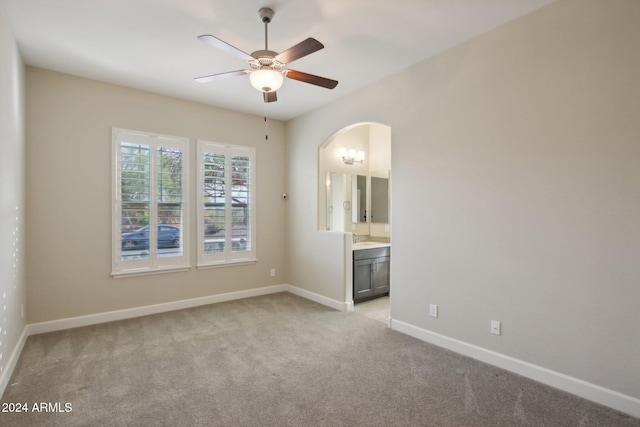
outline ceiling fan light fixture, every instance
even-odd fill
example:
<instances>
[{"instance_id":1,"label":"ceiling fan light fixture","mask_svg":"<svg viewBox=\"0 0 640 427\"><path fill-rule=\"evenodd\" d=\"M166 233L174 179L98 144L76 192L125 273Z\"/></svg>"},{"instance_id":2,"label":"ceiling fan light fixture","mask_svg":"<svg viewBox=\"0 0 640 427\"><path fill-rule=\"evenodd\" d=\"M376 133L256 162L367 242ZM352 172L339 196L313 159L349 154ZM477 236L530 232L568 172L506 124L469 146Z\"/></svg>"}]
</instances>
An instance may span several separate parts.
<instances>
[{"instance_id":1,"label":"ceiling fan light fixture","mask_svg":"<svg viewBox=\"0 0 640 427\"><path fill-rule=\"evenodd\" d=\"M266 104L277 101L276 91L282 86L284 77L306 83L333 90L337 86L338 81L329 79L311 74L284 68L290 63L324 48L324 45L315 39L310 37L280 53L268 49L268 25L274 17L274 10L267 8L262 8L258 12L265 29L265 40L264 49L249 54L209 34L199 35L198 39L212 46L242 59L249 65L250 69L245 69L199 77L195 79L198 83L206 83L230 77L249 74L252 86L257 90L263 93L263 99Z\"/></svg>"},{"instance_id":2,"label":"ceiling fan light fixture","mask_svg":"<svg viewBox=\"0 0 640 427\"><path fill-rule=\"evenodd\" d=\"M253 87L258 90L262 92L269 92L276 91L282 86L283 82L283 76L281 72L276 71L272 69L259 69L251 72L250 77L250 81Z\"/></svg>"}]
</instances>

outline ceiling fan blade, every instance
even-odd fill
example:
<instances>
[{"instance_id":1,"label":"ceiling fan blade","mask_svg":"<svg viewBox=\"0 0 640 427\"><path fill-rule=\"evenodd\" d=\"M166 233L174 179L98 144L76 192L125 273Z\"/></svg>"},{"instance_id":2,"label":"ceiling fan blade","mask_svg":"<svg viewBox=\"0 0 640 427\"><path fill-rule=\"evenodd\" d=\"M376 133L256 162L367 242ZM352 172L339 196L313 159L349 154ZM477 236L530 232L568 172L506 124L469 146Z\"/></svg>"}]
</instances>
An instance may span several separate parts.
<instances>
[{"instance_id":1,"label":"ceiling fan blade","mask_svg":"<svg viewBox=\"0 0 640 427\"><path fill-rule=\"evenodd\" d=\"M274 58L282 64L287 64L324 48L324 45L315 39L313 38L308 38L303 41L283 52L279 54Z\"/></svg>"},{"instance_id":2,"label":"ceiling fan blade","mask_svg":"<svg viewBox=\"0 0 640 427\"><path fill-rule=\"evenodd\" d=\"M323 87L329 89L334 89L338 85L338 81L314 75L306 73L293 70L286 70L286 77L303 82Z\"/></svg>"},{"instance_id":3,"label":"ceiling fan blade","mask_svg":"<svg viewBox=\"0 0 640 427\"><path fill-rule=\"evenodd\" d=\"M264 102L267 103L273 102L277 101L277 96L276 91L273 91L269 92L263 92Z\"/></svg>"},{"instance_id":4,"label":"ceiling fan blade","mask_svg":"<svg viewBox=\"0 0 640 427\"><path fill-rule=\"evenodd\" d=\"M212 75L204 76L193 79L200 83L207 83L218 80L250 73L250 70L239 70L228 72L220 73Z\"/></svg>"},{"instance_id":5,"label":"ceiling fan blade","mask_svg":"<svg viewBox=\"0 0 640 427\"><path fill-rule=\"evenodd\" d=\"M251 61L255 59L252 56L245 52L215 37L211 35L199 35L198 39L210 45L233 55L242 59L246 61Z\"/></svg>"}]
</instances>

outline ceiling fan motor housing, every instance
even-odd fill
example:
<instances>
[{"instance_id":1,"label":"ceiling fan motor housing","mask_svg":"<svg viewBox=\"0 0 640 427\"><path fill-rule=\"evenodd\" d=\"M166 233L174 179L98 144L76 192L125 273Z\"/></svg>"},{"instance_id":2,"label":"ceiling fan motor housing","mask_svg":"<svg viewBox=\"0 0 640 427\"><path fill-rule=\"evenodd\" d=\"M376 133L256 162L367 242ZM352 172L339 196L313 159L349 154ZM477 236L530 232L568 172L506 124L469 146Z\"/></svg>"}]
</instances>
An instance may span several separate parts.
<instances>
[{"instance_id":1,"label":"ceiling fan motor housing","mask_svg":"<svg viewBox=\"0 0 640 427\"><path fill-rule=\"evenodd\" d=\"M280 70L285 65L276 60L275 57L279 54L273 51L267 50L259 50L252 53L251 56L256 59L248 63L253 67L251 68L258 69L264 67L268 67L276 70Z\"/></svg>"},{"instance_id":2,"label":"ceiling fan motor housing","mask_svg":"<svg viewBox=\"0 0 640 427\"><path fill-rule=\"evenodd\" d=\"M272 9L264 7L259 10L259 16L262 22L267 24L271 22L275 13Z\"/></svg>"}]
</instances>

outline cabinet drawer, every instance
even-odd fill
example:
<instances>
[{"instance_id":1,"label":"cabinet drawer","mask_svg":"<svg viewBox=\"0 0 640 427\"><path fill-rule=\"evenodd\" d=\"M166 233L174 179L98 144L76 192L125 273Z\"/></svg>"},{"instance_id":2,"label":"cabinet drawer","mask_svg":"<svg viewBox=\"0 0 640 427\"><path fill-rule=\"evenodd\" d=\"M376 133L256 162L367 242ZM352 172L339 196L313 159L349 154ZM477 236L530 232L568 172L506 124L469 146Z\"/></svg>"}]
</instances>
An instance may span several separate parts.
<instances>
[{"instance_id":1,"label":"cabinet drawer","mask_svg":"<svg viewBox=\"0 0 640 427\"><path fill-rule=\"evenodd\" d=\"M386 257L390 256L390 247L382 247L378 248L364 249L353 251L353 260L358 260L374 258L381 257Z\"/></svg>"}]
</instances>

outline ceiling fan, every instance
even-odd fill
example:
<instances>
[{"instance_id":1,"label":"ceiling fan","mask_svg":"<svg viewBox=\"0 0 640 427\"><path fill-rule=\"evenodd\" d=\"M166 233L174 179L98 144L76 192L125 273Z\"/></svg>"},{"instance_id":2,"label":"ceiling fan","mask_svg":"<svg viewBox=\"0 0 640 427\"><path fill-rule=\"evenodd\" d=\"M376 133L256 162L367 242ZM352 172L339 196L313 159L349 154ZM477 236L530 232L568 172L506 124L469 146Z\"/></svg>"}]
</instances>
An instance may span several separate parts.
<instances>
[{"instance_id":1,"label":"ceiling fan","mask_svg":"<svg viewBox=\"0 0 640 427\"><path fill-rule=\"evenodd\" d=\"M206 83L230 77L249 74L251 85L263 93L264 102L277 102L277 96L276 92L282 85L284 77L330 89L337 87L338 81L306 73L284 68L290 63L324 48L323 44L313 38L309 38L280 53L275 52L268 49L268 26L274 15L274 11L269 8L260 8L259 13L260 19L265 25L265 48L249 54L211 35L199 35L198 39L208 44L240 58L246 61L250 68L216 74L195 78L197 82Z\"/></svg>"}]
</instances>

